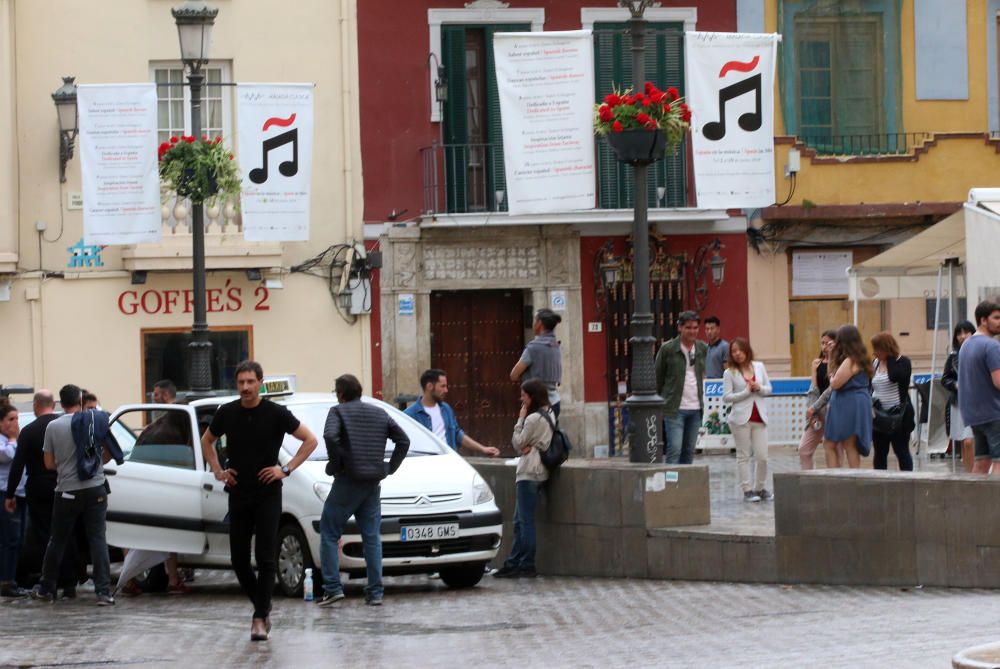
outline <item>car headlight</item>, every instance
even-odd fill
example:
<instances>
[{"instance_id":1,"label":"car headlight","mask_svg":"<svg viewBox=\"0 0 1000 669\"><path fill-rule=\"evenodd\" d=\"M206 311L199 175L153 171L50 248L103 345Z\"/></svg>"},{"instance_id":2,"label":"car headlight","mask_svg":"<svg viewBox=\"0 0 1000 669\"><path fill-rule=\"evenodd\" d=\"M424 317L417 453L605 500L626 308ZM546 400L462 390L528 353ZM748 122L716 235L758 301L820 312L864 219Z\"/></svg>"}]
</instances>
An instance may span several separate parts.
<instances>
[{"instance_id":1,"label":"car headlight","mask_svg":"<svg viewBox=\"0 0 1000 669\"><path fill-rule=\"evenodd\" d=\"M332 483L326 482L318 482L313 484L313 489L318 498L322 501L325 502L332 488Z\"/></svg>"},{"instance_id":2,"label":"car headlight","mask_svg":"<svg viewBox=\"0 0 1000 669\"><path fill-rule=\"evenodd\" d=\"M489 502L494 499L494 495L488 483L477 473L475 473L473 481L473 495L474 505L477 505Z\"/></svg>"}]
</instances>

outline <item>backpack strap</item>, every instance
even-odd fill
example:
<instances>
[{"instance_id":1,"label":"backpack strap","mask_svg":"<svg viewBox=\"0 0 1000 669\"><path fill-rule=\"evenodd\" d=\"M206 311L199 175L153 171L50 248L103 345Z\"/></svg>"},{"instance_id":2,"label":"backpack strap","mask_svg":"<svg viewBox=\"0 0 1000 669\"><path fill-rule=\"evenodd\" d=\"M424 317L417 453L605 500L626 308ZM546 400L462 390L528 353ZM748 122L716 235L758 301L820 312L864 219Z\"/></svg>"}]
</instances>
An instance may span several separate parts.
<instances>
[{"instance_id":1,"label":"backpack strap","mask_svg":"<svg viewBox=\"0 0 1000 669\"><path fill-rule=\"evenodd\" d=\"M554 433L558 428L558 419L554 422L547 411L540 410L536 412L544 418Z\"/></svg>"}]
</instances>

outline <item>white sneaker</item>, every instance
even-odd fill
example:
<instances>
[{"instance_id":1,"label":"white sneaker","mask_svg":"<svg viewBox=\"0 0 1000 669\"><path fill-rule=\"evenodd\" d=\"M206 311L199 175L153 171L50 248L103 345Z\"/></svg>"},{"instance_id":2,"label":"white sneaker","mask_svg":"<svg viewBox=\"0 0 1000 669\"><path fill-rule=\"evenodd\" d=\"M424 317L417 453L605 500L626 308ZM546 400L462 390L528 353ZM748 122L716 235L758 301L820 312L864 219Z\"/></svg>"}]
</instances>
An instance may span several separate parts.
<instances>
[{"instance_id":1,"label":"white sneaker","mask_svg":"<svg viewBox=\"0 0 1000 669\"><path fill-rule=\"evenodd\" d=\"M757 502L761 501L761 498L756 491L744 491L743 502Z\"/></svg>"}]
</instances>

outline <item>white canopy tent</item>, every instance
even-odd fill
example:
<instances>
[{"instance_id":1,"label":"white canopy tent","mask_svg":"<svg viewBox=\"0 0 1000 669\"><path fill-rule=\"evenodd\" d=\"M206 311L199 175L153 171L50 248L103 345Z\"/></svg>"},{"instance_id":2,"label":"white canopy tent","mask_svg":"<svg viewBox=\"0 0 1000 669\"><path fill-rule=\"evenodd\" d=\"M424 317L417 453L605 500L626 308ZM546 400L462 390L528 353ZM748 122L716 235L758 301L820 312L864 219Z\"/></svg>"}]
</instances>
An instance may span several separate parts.
<instances>
[{"instance_id":1,"label":"white canopy tent","mask_svg":"<svg viewBox=\"0 0 1000 669\"><path fill-rule=\"evenodd\" d=\"M849 271L850 297L854 303L855 324L859 300L908 298L935 299L935 334L940 324L942 300L947 302L947 331L950 335L956 322L970 315L979 300L1000 296L1000 274L996 270L1000 257L1000 189L972 189L962 209L906 241L869 260L851 267ZM930 388L928 423L929 452L943 452L947 447L947 437L943 429L943 418L934 431L934 392L936 383L932 382ZM932 353L932 371L937 370L938 342L940 337L935 337ZM959 312L959 299L970 293L965 315Z\"/></svg>"}]
</instances>

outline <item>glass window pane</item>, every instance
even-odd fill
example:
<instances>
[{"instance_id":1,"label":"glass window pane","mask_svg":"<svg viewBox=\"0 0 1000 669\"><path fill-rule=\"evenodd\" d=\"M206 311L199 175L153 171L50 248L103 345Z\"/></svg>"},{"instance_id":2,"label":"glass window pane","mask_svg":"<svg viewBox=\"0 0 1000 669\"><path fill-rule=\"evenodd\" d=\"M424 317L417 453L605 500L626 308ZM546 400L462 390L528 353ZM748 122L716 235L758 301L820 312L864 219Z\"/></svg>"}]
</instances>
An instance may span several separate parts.
<instances>
[{"instance_id":1,"label":"glass window pane","mask_svg":"<svg viewBox=\"0 0 1000 669\"><path fill-rule=\"evenodd\" d=\"M171 69L169 72L169 81L172 83L182 83L183 79L183 69Z\"/></svg>"},{"instance_id":2,"label":"glass window pane","mask_svg":"<svg viewBox=\"0 0 1000 669\"><path fill-rule=\"evenodd\" d=\"M190 388L188 345L191 339L190 331L170 332L143 332L144 376L144 393L148 398L154 383L160 379L171 379L181 391ZM249 348L249 328L238 330L213 331L208 334L213 346L212 375L212 389L235 390L235 367L241 360L252 359L252 352Z\"/></svg>"},{"instance_id":3,"label":"glass window pane","mask_svg":"<svg viewBox=\"0 0 1000 669\"><path fill-rule=\"evenodd\" d=\"M800 94L803 98L820 97L830 97L831 93L831 79L829 71L810 70L801 72L800 85Z\"/></svg>"},{"instance_id":4,"label":"glass window pane","mask_svg":"<svg viewBox=\"0 0 1000 669\"><path fill-rule=\"evenodd\" d=\"M804 41L799 44L800 56L800 67L806 67L829 68L831 63L830 52L830 45L828 42Z\"/></svg>"},{"instance_id":5,"label":"glass window pane","mask_svg":"<svg viewBox=\"0 0 1000 669\"><path fill-rule=\"evenodd\" d=\"M154 81L159 84L160 83L165 83L167 80L167 71L164 69L156 69L154 73Z\"/></svg>"},{"instance_id":6,"label":"glass window pane","mask_svg":"<svg viewBox=\"0 0 1000 669\"><path fill-rule=\"evenodd\" d=\"M803 99L801 103L801 116L803 125L818 125L822 126L831 124L831 108L830 101L825 99Z\"/></svg>"}]
</instances>

